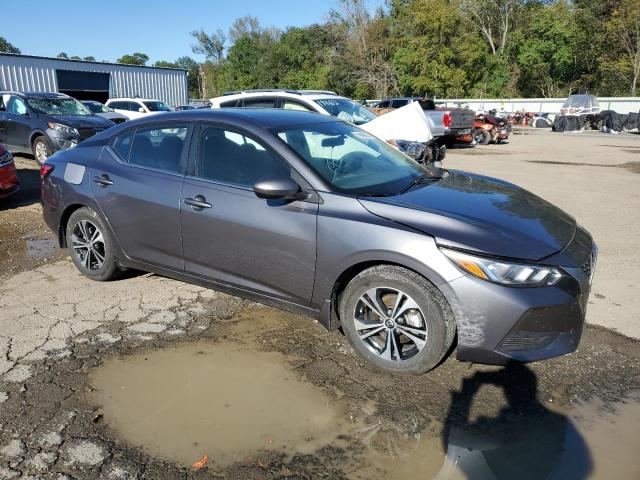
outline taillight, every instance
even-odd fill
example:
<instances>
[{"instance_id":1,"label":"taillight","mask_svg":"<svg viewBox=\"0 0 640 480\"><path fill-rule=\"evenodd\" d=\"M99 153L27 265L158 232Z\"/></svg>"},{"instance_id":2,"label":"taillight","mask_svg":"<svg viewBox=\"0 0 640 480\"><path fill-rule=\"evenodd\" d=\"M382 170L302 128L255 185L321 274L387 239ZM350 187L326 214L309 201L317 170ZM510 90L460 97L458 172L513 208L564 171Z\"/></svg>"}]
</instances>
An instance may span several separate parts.
<instances>
[{"instance_id":1,"label":"taillight","mask_svg":"<svg viewBox=\"0 0 640 480\"><path fill-rule=\"evenodd\" d=\"M41 166L40 171L40 176L41 180L44 180L54 169L54 165L45 163Z\"/></svg>"},{"instance_id":2,"label":"taillight","mask_svg":"<svg viewBox=\"0 0 640 480\"><path fill-rule=\"evenodd\" d=\"M446 128L452 127L451 126L452 122L452 117L450 112L445 112L443 118L443 123Z\"/></svg>"}]
</instances>

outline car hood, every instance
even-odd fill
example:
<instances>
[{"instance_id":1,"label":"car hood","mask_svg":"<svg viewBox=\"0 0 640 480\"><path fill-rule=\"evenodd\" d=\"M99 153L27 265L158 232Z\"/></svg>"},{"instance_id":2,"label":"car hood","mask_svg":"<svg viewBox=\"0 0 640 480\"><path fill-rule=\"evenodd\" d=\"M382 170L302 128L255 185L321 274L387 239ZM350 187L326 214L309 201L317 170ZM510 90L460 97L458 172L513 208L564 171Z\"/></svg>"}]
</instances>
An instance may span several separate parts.
<instances>
[{"instance_id":1,"label":"car hood","mask_svg":"<svg viewBox=\"0 0 640 480\"><path fill-rule=\"evenodd\" d=\"M79 116L71 115L67 116L67 115L60 116L54 115L46 115L51 121L63 124L75 128L92 128L101 130L113 126L113 122L104 118L94 114L95 115L77 115Z\"/></svg>"},{"instance_id":2,"label":"car hood","mask_svg":"<svg viewBox=\"0 0 640 480\"><path fill-rule=\"evenodd\" d=\"M440 179L415 188L406 193L389 197L360 198L362 205L373 214L414 228L435 237L439 245L475 251L491 255L537 261L562 250L571 240L576 230L576 221L563 211L533 194L515 185L493 178L457 171L449 171Z\"/></svg>"}]
</instances>

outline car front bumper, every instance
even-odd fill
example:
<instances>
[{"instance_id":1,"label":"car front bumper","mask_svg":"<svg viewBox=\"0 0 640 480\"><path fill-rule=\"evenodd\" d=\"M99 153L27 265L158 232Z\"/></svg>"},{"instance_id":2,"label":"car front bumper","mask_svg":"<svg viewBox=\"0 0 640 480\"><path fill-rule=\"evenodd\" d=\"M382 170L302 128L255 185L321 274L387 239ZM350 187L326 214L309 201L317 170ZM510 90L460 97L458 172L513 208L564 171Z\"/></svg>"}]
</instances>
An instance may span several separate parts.
<instances>
[{"instance_id":1,"label":"car front bumper","mask_svg":"<svg viewBox=\"0 0 640 480\"><path fill-rule=\"evenodd\" d=\"M594 243L590 254L579 267L561 267L565 275L556 285L543 287L511 287L494 284L469 275L462 277L440 287L449 301L456 319L458 335L457 358L463 361L501 365L513 360L521 362L530 362L567 354L576 350L581 337L597 254L597 249Z\"/></svg>"}]
</instances>

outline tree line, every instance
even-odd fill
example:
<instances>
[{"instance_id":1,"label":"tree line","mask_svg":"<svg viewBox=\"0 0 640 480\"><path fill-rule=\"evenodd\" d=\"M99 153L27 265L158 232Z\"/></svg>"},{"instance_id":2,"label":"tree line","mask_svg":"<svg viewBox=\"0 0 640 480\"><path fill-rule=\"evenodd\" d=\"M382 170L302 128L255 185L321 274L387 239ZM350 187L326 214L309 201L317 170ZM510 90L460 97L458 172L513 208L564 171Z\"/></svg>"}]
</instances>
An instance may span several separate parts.
<instances>
[{"instance_id":1,"label":"tree line","mask_svg":"<svg viewBox=\"0 0 640 480\"><path fill-rule=\"evenodd\" d=\"M186 56L173 61L158 61L155 66L183 68L189 71L189 94L195 98L208 98L230 90L257 88L329 89L353 98L378 98L393 95L426 95L440 98L473 97L564 97L571 93L592 93L599 96L635 96L640 88L640 0L387 0L383 6L371 13L365 0L340 0L338 8L328 11L325 22L304 27L290 27L283 30L261 25L257 17L247 16L237 19L226 33L219 29L213 32L202 29L191 32L192 50L202 61ZM146 65L150 57L138 52L118 58L119 63ZM0 52L9 44L0 38Z\"/></svg>"}]
</instances>

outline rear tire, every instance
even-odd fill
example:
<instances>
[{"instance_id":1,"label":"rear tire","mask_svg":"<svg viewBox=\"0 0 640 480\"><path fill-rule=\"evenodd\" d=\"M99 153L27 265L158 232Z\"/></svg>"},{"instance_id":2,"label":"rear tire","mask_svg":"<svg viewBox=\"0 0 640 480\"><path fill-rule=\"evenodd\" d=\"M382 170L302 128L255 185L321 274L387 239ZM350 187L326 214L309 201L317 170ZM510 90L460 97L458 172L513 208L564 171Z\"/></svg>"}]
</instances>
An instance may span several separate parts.
<instances>
[{"instance_id":1,"label":"rear tire","mask_svg":"<svg viewBox=\"0 0 640 480\"><path fill-rule=\"evenodd\" d=\"M68 221L66 229L66 236L68 251L75 265L82 274L96 281L107 281L117 278L122 272L117 264L113 238L102 220L94 210L84 207L73 212Z\"/></svg>"},{"instance_id":2,"label":"rear tire","mask_svg":"<svg viewBox=\"0 0 640 480\"><path fill-rule=\"evenodd\" d=\"M339 305L341 325L350 344L359 355L382 370L394 374L415 375L431 370L442 360L451 346L455 332L455 321L449 305L440 291L425 278L412 271L394 265L380 265L365 270L353 278L340 296Z\"/></svg>"},{"instance_id":3,"label":"rear tire","mask_svg":"<svg viewBox=\"0 0 640 480\"><path fill-rule=\"evenodd\" d=\"M35 158L37 162L41 165L45 162L47 158L53 154L53 147L51 143L47 137L42 134L34 139L32 146L32 151Z\"/></svg>"}]
</instances>

